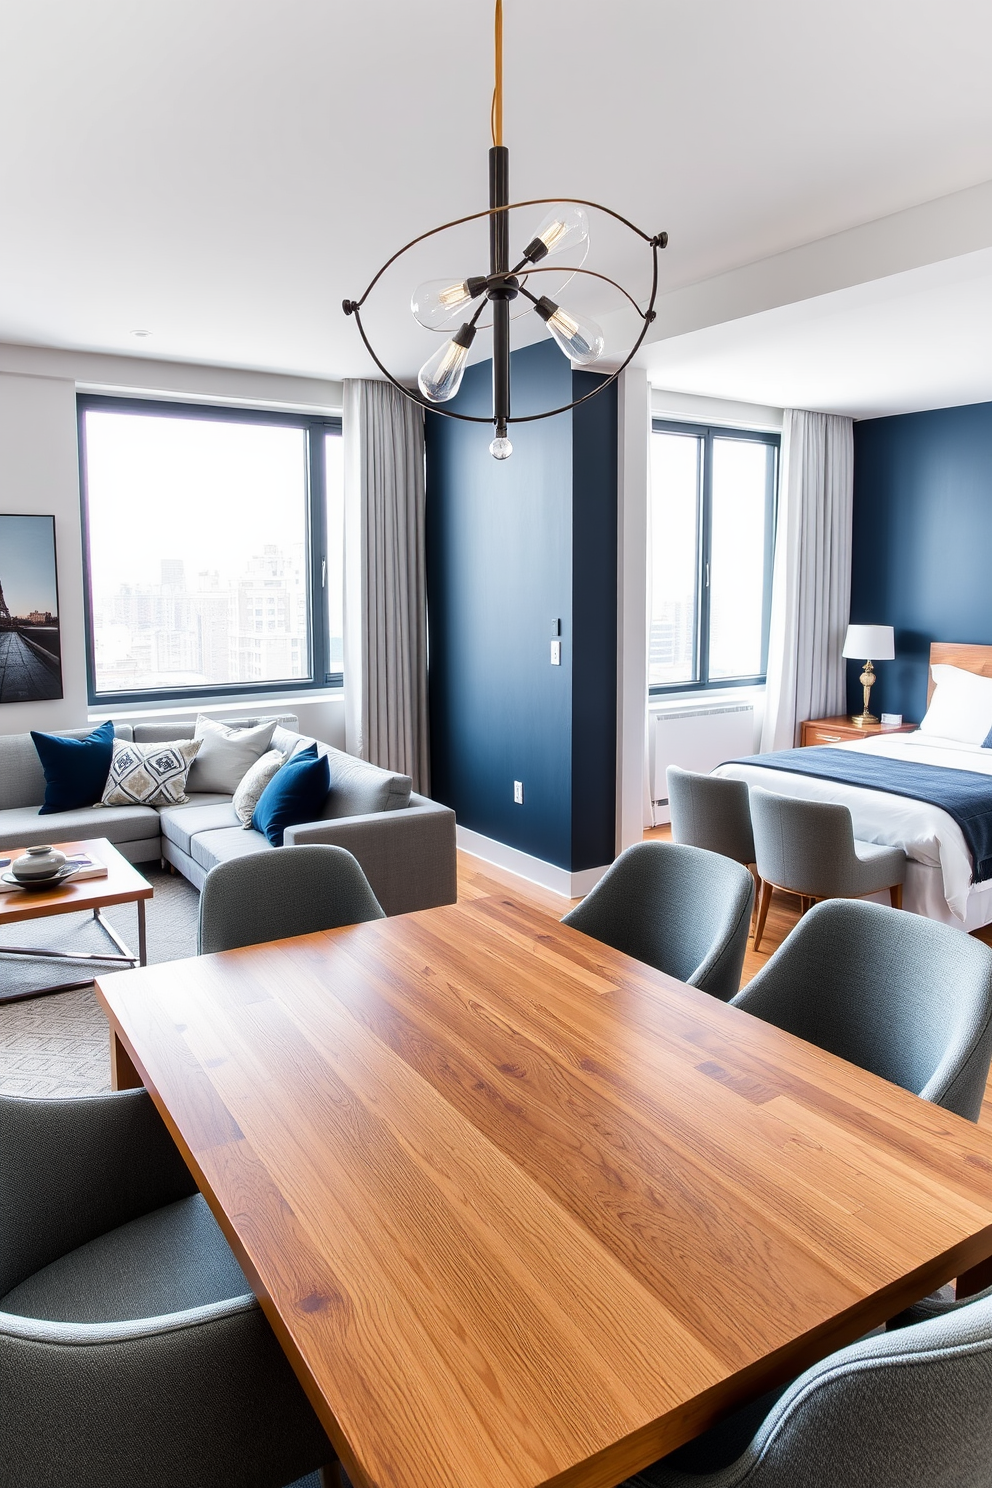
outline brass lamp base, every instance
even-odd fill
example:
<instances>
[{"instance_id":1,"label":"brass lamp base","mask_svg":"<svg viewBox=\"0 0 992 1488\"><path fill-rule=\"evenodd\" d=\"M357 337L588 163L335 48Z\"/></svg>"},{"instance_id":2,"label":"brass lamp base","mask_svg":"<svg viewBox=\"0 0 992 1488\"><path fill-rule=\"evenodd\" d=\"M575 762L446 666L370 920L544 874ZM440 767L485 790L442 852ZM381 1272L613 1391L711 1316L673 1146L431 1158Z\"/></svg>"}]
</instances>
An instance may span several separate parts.
<instances>
[{"instance_id":1,"label":"brass lamp base","mask_svg":"<svg viewBox=\"0 0 992 1488\"><path fill-rule=\"evenodd\" d=\"M880 720L869 712L869 701L870 691L875 679L875 674L870 658L866 663L859 680L863 688L863 714L851 717L852 724L861 727L877 724Z\"/></svg>"}]
</instances>

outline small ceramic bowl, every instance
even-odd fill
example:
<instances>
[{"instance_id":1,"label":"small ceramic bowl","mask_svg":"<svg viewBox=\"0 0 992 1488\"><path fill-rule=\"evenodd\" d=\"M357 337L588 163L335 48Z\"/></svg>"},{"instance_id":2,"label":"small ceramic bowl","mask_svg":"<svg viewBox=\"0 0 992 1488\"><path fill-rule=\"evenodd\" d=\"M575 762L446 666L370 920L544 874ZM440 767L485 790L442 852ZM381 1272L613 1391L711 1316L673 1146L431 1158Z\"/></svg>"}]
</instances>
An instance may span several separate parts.
<instances>
[{"instance_id":1,"label":"small ceramic bowl","mask_svg":"<svg viewBox=\"0 0 992 1488\"><path fill-rule=\"evenodd\" d=\"M40 845L28 848L25 855L15 860L11 866L11 873L19 882L35 882L42 881L57 875L66 862L65 855L50 845Z\"/></svg>"}]
</instances>

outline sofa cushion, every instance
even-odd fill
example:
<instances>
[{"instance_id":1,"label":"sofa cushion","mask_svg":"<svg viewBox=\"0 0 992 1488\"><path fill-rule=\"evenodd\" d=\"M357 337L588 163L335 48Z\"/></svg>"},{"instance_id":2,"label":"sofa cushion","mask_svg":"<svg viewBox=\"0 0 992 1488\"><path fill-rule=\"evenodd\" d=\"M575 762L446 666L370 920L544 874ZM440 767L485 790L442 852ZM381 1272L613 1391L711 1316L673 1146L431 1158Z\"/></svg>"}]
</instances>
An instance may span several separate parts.
<instances>
[{"instance_id":1,"label":"sofa cushion","mask_svg":"<svg viewBox=\"0 0 992 1488\"><path fill-rule=\"evenodd\" d=\"M270 749L251 766L237 786L233 794L232 805L244 829L251 829L254 810L263 792L273 777L286 761L287 756L276 750Z\"/></svg>"},{"instance_id":2,"label":"sofa cushion","mask_svg":"<svg viewBox=\"0 0 992 1488\"><path fill-rule=\"evenodd\" d=\"M276 720L265 721L252 728L236 728L201 715L196 720L194 737L200 741L200 749L190 771L188 790L222 792L232 795L251 766L268 750Z\"/></svg>"},{"instance_id":3,"label":"sofa cushion","mask_svg":"<svg viewBox=\"0 0 992 1488\"><path fill-rule=\"evenodd\" d=\"M412 788L411 776L388 771L330 746L320 745L319 752L327 755L330 772L330 790L323 809L319 814L320 820L402 809L409 807Z\"/></svg>"},{"instance_id":4,"label":"sofa cushion","mask_svg":"<svg viewBox=\"0 0 992 1488\"><path fill-rule=\"evenodd\" d=\"M45 796L46 780L36 747L30 733L0 735L0 809L40 806ZM60 737L81 740L89 736L91 727L60 730ZM115 729L116 737L130 738L130 726L122 727L118 725Z\"/></svg>"},{"instance_id":5,"label":"sofa cushion","mask_svg":"<svg viewBox=\"0 0 992 1488\"><path fill-rule=\"evenodd\" d=\"M122 805L130 802L152 806L186 803L187 799L186 789L189 769L200 748L200 740L174 740L155 744L116 743L103 799L105 805Z\"/></svg>"},{"instance_id":6,"label":"sofa cushion","mask_svg":"<svg viewBox=\"0 0 992 1488\"><path fill-rule=\"evenodd\" d=\"M329 772L326 757L318 755L316 744L294 754L273 777L260 796L252 817L252 826L263 833L272 846L282 846L284 832L287 827L316 819L328 794Z\"/></svg>"},{"instance_id":7,"label":"sofa cushion","mask_svg":"<svg viewBox=\"0 0 992 1488\"><path fill-rule=\"evenodd\" d=\"M102 838L118 843L156 839L160 836L158 811L145 806L130 805L116 808L88 807L66 812L41 815L37 806L0 810L0 850L14 847Z\"/></svg>"},{"instance_id":8,"label":"sofa cushion","mask_svg":"<svg viewBox=\"0 0 992 1488\"><path fill-rule=\"evenodd\" d=\"M238 820L229 796L202 794L190 797L189 804L160 808L159 813L161 833L163 837L177 846L185 853L191 856L191 840L197 833L236 825Z\"/></svg>"},{"instance_id":9,"label":"sofa cushion","mask_svg":"<svg viewBox=\"0 0 992 1488\"><path fill-rule=\"evenodd\" d=\"M338 749L278 726L273 732L271 745L284 753L297 752L316 743L318 755L327 756L330 772L330 788L323 807L314 819L327 820L405 808L409 806L412 788L412 777L386 770Z\"/></svg>"},{"instance_id":10,"label":"sofa cushion","mask_svg":"<svg viewBox=\"0 0 992 1488\"><path fill-rule=\"evenodd\" d=\"M32 730L31 734L45 775L46 787L41 813L48 814L89 806L101 800L110 768L114 742L114 725L109 719L82 739L66 735L50 734Z\"/></svg>"},{"instance_id":11,"label":"sofa cushion","mask_svg":"<svg viewBox=\"0 0 992 1488\"><path fill-rule=\"evenodd\" d=\"M273 851L263 834L253 830L246 830L239 826L229 827L200 832L192 838L189 856L207 872L219 863L260 851Z\"/></svg>"}]
</instances>

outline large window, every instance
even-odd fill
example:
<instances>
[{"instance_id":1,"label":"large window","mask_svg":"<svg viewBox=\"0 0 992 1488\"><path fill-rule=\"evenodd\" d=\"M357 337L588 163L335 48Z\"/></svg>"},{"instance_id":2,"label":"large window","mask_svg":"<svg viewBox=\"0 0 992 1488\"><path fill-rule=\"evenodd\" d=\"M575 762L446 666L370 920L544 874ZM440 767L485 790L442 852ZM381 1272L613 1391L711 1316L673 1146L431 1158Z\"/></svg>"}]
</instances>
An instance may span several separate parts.
<instances>
[{"instance_id":1,"label":"large window","mask_svg":"<svg viewBox=\"0 0 992 1488\"><path fill-rule=\"evenodd\" d=\"M651 604L649 679L651 692L747 684L764 680L767 656L779 436L656 421L652 432L649 599Z\"/></svg>"},{"instance_id":2,"label":"large window","mask_svg":"<svg viewBox=\"0 0 992 1488\"><path fill-rule=\"evenodd\" d=\"M112 398L79 398L80 449L86 558L90 701L221 695L258 689L318 687L342 682L342 553L343 503L340 423L336 420Z\"/></svg>"}]
</instances>

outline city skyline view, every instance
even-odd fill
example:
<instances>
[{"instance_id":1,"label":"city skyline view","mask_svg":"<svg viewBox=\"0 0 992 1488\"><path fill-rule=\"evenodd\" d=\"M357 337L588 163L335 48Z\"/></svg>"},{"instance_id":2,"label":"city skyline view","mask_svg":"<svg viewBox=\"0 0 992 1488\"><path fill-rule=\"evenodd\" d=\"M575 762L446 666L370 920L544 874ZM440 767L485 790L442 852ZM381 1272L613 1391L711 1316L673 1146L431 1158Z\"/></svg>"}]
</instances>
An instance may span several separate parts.
<instances>
[{"instance_id":1,"label":"city skyline view","mask_svg":"<svg viewBox=\"0 0 992 1488\"><path fill-rule=\"evenodd\" d=\"M106 693L301 681L312 677L313 637L308 519L308 451L306 431L294 426L88 409L85 416L88 535L95 689ZM341 668L340 437L326 438L327 568L325 586L332 630L329 663Z\"/></svg>"}]
</instances>

